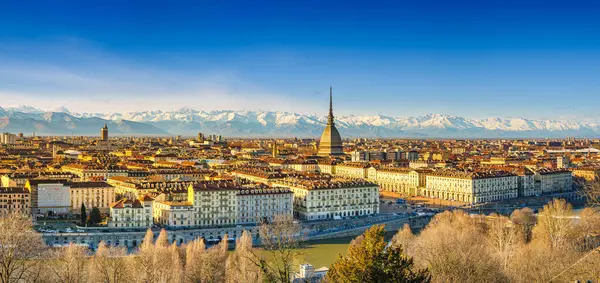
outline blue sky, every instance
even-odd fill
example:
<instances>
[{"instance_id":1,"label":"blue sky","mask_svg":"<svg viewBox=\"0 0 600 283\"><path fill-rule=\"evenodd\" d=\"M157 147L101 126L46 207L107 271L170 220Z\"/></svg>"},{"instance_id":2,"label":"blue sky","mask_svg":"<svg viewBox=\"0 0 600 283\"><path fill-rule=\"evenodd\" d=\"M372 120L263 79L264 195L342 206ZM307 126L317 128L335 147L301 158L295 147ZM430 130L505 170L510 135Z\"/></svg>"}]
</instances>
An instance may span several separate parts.
<instances>
[{"instance_id":1,"label":"blue sky","mask_svg":"<svg viewBox=\"0 0 600 283\"><path fill-rule=\"evenodd\" d=\"M244 110L278 110L326 115L328 86L334 86L335 110L338 115L381 114L395 116L413 116L429 113L436 113L478 118L493 116L600 121L600 5L591 1L489 1L171 1L176 3L157 1L103 1L101 5L85 1L4 1L0 10L0 106L25 104L47 109L63 106L78 112L103 112L149 110L171 110L187 107L203 110L225 109Z\"/></svg>"}]
</instances>

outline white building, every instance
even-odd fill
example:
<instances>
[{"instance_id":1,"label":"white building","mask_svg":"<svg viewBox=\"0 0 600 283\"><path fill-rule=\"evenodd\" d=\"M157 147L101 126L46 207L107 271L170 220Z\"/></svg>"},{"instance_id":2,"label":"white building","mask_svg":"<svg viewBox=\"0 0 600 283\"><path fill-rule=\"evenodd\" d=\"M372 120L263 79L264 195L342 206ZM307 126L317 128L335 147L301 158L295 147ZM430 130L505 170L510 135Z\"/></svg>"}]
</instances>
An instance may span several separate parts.
<instances>
[{"instance_id":1,"label":"white building","mask_svg":"<svg viewBox=\"0 0 600 283\"><path fill-rule=\"evenodd\" d=\"M111 204L110 207L110 217L108 223L108 227L112 228L133 227L150 227L153 223L153 199L147 196L145 196L138 199L122 199Z\"/></svg>"},{"instance_id":2,"label":"white building","mask_svg":"<svg viewBox=\"0 0 600 283\"><path fill-rule=\"evenodd\" d=\"M533 196L541 194L541 190L535 186L534 172L533 172L527 168L522 168L516 171L517 176L518 174L518 186L519 196Z\"/></svg>"},{"instance_id":3,"label":"white building","mask_svg":"<svg viewBox=\"0 0 600 283\"><path fill-rule=\"evenodd\" d=\"M327 267L323 267L316 269L310 264L301 264L299 268L299 272L295 273L292 277L291 283L318 283L323 281L326 275L329 270Z\"/></svg>"},{"instance_id":4,"label":"white building","mask_svg":"<svg viewBox=\"0 0 600 283\"><path fill-rule=\"evenodd\" d=\"M188 227L194 225L194 209L192 204L188 202L180 202L166 201L158 199L155 199L153 206L153 215L154 223L162 226L175 227Z\"/></svg>"},{"instance_id":5,"label":"white building","mask_svg":"<svg viewBox=\"0 0 600 283\"><path fill-rule=\"evenodd\" d=\"M376 184L362 180L335 179L327 180L311 180L296 178L288 178L273 182L273 187L282 187L289 188L294 194L294 215L299 218L305 220L313 220L334 219L344 217L372 215L379 213L379 188Z\"/></svg>"},{"instance_id":6,"label":"white building","mask_svg":"<svg viewBox=\"0 0 600 283\"><path fill-rule=\"evenodd\" d=\"M230 181L207 181L188 186L188 201L192 206L193 212L191 226L209 226L232 225L236 224L238 218L237 213L238 208L237 197L239 186Z\"/></svg>"},{"instance_id":7,"label":"white building","mask_svg":"<svg viewBox=\"0 0 600 283\"><path fill-rule=\"evenodd\" d=\"M238 192L237 197L238 217L237 224L255 224L263 222L272 222L275 216L293 216L293 203L294 195L289 189L283 188L271 188L264 186L265 187L247 188L241 188Z\"/></svg>"},{"instance_id":8,"label":"white building","mask_svg":"<svg viewBox=\"0 0 600 283\"><path fill-rule=\"evenodd\" d=\"M535 180L536 190L539 190L539 192L544 193L567 192L572 190L572 174L570 170L564 169L558 169L544 168L536 171L535 174Z\"/></svg>"},{"instance_id":9,"label":"white building","mask_svg":"<svg viewBox=\"0 0 600 283\"><path fill-rule=\"evenodd\" d=\"M25 186L31 193L31 203L32 213L34 216L38 214L65 214L69 212L71 207L70 196L70 184L65 180L44 180L40 179L38 180L28 180Z\"/></svg>"},{"instance_id":10,"label":"white building","mask_svg":"<svg viewBox=\"0 0 600 283\"><path fill-rule=\"evenodd\" d=\"M426 175L426 188L423 192L424 196L467 203L477 203L493 201L499 201L518 197L518 176L512 173L501 171L479 172L469 173L454 171L441 171Z\"/></svg>"}]
</instances>

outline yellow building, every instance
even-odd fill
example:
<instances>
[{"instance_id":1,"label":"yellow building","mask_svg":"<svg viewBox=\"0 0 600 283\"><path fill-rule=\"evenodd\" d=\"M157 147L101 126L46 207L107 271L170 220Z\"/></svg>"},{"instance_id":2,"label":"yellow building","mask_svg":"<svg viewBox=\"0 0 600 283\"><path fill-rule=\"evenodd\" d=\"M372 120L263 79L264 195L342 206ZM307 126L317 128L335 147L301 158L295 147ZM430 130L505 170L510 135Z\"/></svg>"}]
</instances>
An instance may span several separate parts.
<instances>
[{"instance_id":1,"label":"yellow building","mask_svg":"<svg viewBox=\"0 0 600 283\"><path fill-rule=\"evenodd\" d=\"M596 167L583 167L581 168L577 168L573 169L572 174L577 177L583 178L587 181L590 182L597 181L599 180L600 172L600 168Z\"/></svg>"},{"instance_id":2,"label":"yellow building","mask_svg":"<svg viewBox=\"0 0 600 283\"><path fill-rule=\"evenodd\" d=\"M95 207L101 210L108 212L111 204L115 201L115 191L113 186L105 182L70 182L70 206L72 212L79 212L83 203L88 210Z\"/></svg>"},{"instance_id":3,"label":"yellow building","mask_svg":"<svg viewBox=\"0 0 600 283\"><path fill-rule=\"evenodd\" d=\"M30 202L30 194L29 190L23 187L0 187L0 214L13 212L17 212L26 215L30 215L31 211Z\"/></svg>"}]
</instances>

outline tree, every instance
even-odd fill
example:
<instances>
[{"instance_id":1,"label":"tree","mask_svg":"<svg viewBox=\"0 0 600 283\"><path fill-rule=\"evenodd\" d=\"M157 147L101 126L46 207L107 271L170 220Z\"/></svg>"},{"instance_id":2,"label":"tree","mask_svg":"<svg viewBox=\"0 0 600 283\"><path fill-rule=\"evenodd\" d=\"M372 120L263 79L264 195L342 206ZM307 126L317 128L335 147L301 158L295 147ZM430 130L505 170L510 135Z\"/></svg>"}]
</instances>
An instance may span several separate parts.
<instances>
[{"instance_id":1,"label":"tree","mask_svg":"<svg viewBox=\"0 0 600 283\"><path fill-rule=\"evenodd\" d=\"M534 213L532 209L526 207L519 210L519 209L514 210L510 217L510 219L513 224L518 230L524 242L528 243L531 239L532 230L536 223L536 218Z\"/></svg>"},{"instance_id":2,"label":"tree","mask_svg":"<svg viewBox=\"0 0 600 283\"><path fill-rule=\"evenodd\" d=\"M167 231L164 229L162 229L157 238L154 245L153 257L154 275L154 280L157 282L174 282L173 275L179 274L180 266L174 266L174 258L179 256L176 245L174 251L169 244L168 235ZM180 264L180 260L176 260L176 264ZM175 257L173 254L175 252Z\"/></svg>"},{"instance_id":3,"label":"tree","mask_svg":"<svg viewBox=\"0 0 600 283\"><path fill-rule=\"evenodd\" d=\"M102 221L102 216L99 209L97 207L93 207L91 212L88 218L88 223L90 226L94 226L98 224Z\"/></svg>"},{"instance_id":4,"label":"tree","mask_svg":"<svg viewBox=\"0 0 600 283\"><path fill-rule=\"evenodd\" d=\"M95 253L90 260L89 272L90 274L89 278L91 282L104 283L108 283L131 282L132 280L128 266L126 255L127 253L125 248L117 247L110 247L101 241Z\"/></svg>"},{"instance_id":5,"label":"tree","mask_svg":"<svg viewBox=\"0 0 600 283\"><path fill-rule=\"evenodd\" d=\"M600 181L596 180L591 182L586 182L581 186L581 190L578 192L584 197L585 197L588 207L597 208L595 207L600 207Z\"/></svg>"},{"instance_id":6,"label":"tree","mask_svg":"<svg viewBox=\"0 0 600 283\"><path fill-rule=\"evenodd\" d=\"M419 270L414 267L413 259L405 255L401 245L396 244L388 246L384 238L385 232L384 225L374 225L352 241L345 257L340 255L336 262L334 262L327 274L326 281L329 282L401 282L430 282L430 277L427 269Z\"/></svg>"},{"instance_id":7,"label":"tree","mask_svg":"<svg viewBox=\"0 0 600 283\"><path fill-rule=\"evenodd\" d=\"M203 262L202 277L202 282L224 282L225 280L226 265L227 259L228 243L227 241L228 237L226 234L222 239L219 244L208 249L203 255L202 262Z\"/></svg>"},{"instance_id":8,"label":"tree","mask_svg":"<svg viewBox=\"0 0 600 283\"><path fill-rule=\"evenodd\" d=\"M202 260L206 251L205 247L204 240L200 238L193 241L189 242L185 250L186 257L185 262L185 276L186 282L202 282L202 279L205 277L202 273L204 269Z\"/></svg>"},{"instance_id":9,"label":"tree","mask_svg":"<svg viewBox=\"0 0 600 283\"><path fill-rule=\"evenodd\" d=\"M418 266L427 267L432 276L433 282L507 282L507 278L503 273L500 263L497 258L490 255L486 235L486 228L485 217L472 217L460 209L437 214L420 234L415 241L412 255Z\"/></svg>"},{"instance_id":10,"label":"tree","mask_svg":"<svg viewBox=\"0 0 600 283\"><path fill-rule=\"evenodd\" d=\"M72 243L68 246L60 249L54 252L50 263L49 264L54 283L55 282L82 283L87 281L87 274L85 266L86 264L87 248L75 245Z\"/></svg>"},{"instance_id":11,"label":"tree","mask_svg":"<svg viewBox=\"0 0 600 283\"><path fill-rule=\"evenodd\" d=\"M259 228L260 243L269 255L268 260L264 258L259 258L256 262L261 271L265 281L274 282L290 282L293 262L299 254L298 250L302 239L302 229L299 223L295 222L293 217L285 215L279 215L274 217L272 223L263 223Z\"/></svg>"},{"instance_id":12,"label":"tree","mask_svg":"<svg viewBox=\"0 0 600 283\"><path fill-rule=\"evenodd\" d=\"M565 248L571 245L573 242L571 241L575 235L574 232L574 223L572 217L572 206L563 199L555 199L544 206L538 217L538 223L533 230L533 234L536 239L537 240L547 244L553 249Z\"/></svg>"},{"instance_id":13,"label":"tree","mask_svg":"<svg viewBox=\"0 0 600 283\"><path fill-rule=\"evenodd\" d=\"M252 236L248 231L244 231L241 237L237 239L234 253L228 258L226 274L226 280L231 283L244 282L261 282L262 278L261 273L256 260L257 258L252 246Z\"/></svg>"},{"instance_id":14,"label":"tree","mask_svg":"<svg viewBox=\"0 0 600 283\"><path fill-rule=\"evenodd\" d=\"M147 231L143 241L139 248L137 260L133 261L136 272L135 271L138 281L143 282L154 282L155 275L154 252L155 254L154 245L154 235L151 229L147 229Z\"/></svg>"},{"instance_id":15,"label":"tree","mask_svg":"<svg viewBox=\"0 0 600 283\"><path fill-rule=\"evenodd\" d=\"M414 240L415 240L415 236L412 232L412 230L409 224L408 223L403 225L403 228L396 233L392 239L392 243L393 245L402 246L408 255L409 254L411 253Z\"/></svg>"},{"instance_id":16,"label":"tree","mask_svg":"<svg viewBox=\"0 0 600 283\"><path fill-rule=\"evenodd\" d=\"M45 248L41 235L33 230L33 224L30 218L15 212L0 214L0 283L19 282L29 280L32 276L37 278L40 262L40 258Z\"/></svg>"},{"instance_id":17,"label":"tree","mask_svg":"<svg viewBox=\"0 0 600 283\"><path fill-rule=\"evenodd\" d=\"M492 255L496 256L504 270L508 269L509 261L514 257L520 241L519 231L509 225L510 221L507 217L501 216L493 213L488 221L487 237L488 245L491 250Z\"/></svg>"},{"instance_id":18,"label":"tree","mask_svg":"<svg viewBox=\"0 0 600 283\"><path fill-rule=\"evenodd\" d=\"M583 209L580 213L580 220L577 226L579 241L581 243L580 248L583 250L590 250L598 245L598 240L595 235L600 235L600 213L592 208L588 207Z\"/></svg>"},{"instance_id":19,"label":"tree","mask_svg":"<svg viewBox=\"0 0 600 283\"><path fill-rule=\"evenodd\" d=\"M87 217L86 208L84 203L82 201L81 208L81 216L80 220L82 225L84 225L86 223Z\"/></svg>"}]
</instances>

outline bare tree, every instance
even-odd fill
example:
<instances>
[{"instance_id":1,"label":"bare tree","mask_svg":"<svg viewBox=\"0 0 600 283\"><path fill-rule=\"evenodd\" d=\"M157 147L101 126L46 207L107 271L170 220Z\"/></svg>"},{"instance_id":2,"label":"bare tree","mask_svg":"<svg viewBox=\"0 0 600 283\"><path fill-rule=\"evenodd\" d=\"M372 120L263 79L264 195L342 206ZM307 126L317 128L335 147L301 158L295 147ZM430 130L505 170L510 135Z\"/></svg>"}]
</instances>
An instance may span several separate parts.
<instances>
[{"instance_id":1,"label":"bare tree","mask_svg":"<svg viewBox=\"0 0 600 283\"><path fill-rule=\"evenodd\" d=\"M587 207L582 210L579 214L580 218L577 224L578 243L580 243L579 248L584 251L592 249L600 245L600 241L596 235L600 235L600 214L595 209Z\"/></svg>"},{"instance_id":2,"label":"bare tree","mask_svg":"<svg viewBox=\"0 0 600 283\"><path fill-rule=\"evenodd\" d=\"M31 279L36 279L38 274L39 258L42 254L45 248L41 235L33 230L33 224L30 218L18 213L8 213L0 215L0 283L18 282Z\"/></svg>"},{"instance_id":3,"label":"bare tree","mask_svg":"<svg viewBox=\"0 0 600 283\"><path fill-rule=\"evenodd\" d=\"M205 276L202 275L203 269L203 264L204 264L202 260L206 251L205 247L204 240L199 238L195 240L188 243L186 247L185 274L185 282L203 282L202 280Z\"/></svg>"},{"instance_id":4,"label":"bare tree","mask_svg":"<svg viewBox=\"0 0 600 283\"><path fill-rule=\"evenodd\" d=\"M500 267L501 265L498 260L489 254L486 240L485 220L480 217L471 217L460 209L452 212L447 211L435 216L426 228L421 232L416 241L414 250L412 255L417 263L423 267L427 267L431 273L433 282L506 282L507 280Z\"/></svg>"},{"instance_id":5,"label":"bare tree","mask_svg":"<svg viewBox=\"0 0 600 283\"><path fill-rule=\"evenodd\" d=\"M408 224L404 224L402 229L397 232L392 239L392 243L397 246L402 246L404 249L405 253L410 254L411 254L413 249L415 237L409 224L407 223Z\"/></svg>"},{"instance_id":6,"label":"bare tree","mask_svg":"<svg viewBox=\"0 0 600 283\"><path fill-rule=\"evenodd\" d=\"M261 282L262 278L258 262L258 258L252 246L252 236L248 231L244 231L241 237L237 239L235 250L235 252L228 258L226 276L229 283L245 282Z\"/></svg>"},{"instance_id":7,"label":"bare tree","mask_svg":"<svg viewBox=\"0 0 600 283\"><path fill-rule=\"evenodd\" d=\"M526 207L521 209L517 209L512 212L510 219L515 227L517 228L524 242L528 242L531 240L531 236L532 230L536 223L536 219L535 214L532 209Z\"/></svg>"},{"instance_id":8,"label":"bare tree","mask_svg":"<svg viewBox=\"0 0 600 283\"><path fill-rule=\"evenodd\" d=\"M574 222L572 218L572 206L563 199L554 199L554 200L545 205L539 214L537 224L533 230L533 233L535 240L544 242L550 246L550 248L555 249L565 248L571 245L574 237Z\"/></svg>"},{"instance_id":9,"label":"bare tree","mask_svg":"<svg viewBox=\"0 0 600 283\"><path fill-rule=\"evenodd\" d=\"M169 249L170 255L170 276L168 280L165 282L173 282L175 283L184 282L183 267L180 255L180 251L175 242L173 243L172 243Z\"/></svg>"},{"instance_id":10,"label":"bare tree","mask_svg":"<svg viewBox=\"0 0 600 283\"><path fill-rule=\"evenodd\" d=\"M522 246L517 252L514 257L509 263L507 274L513 282L548 282L562 270L568 267L569 264L576 261L577 254L569 249L561 249L563 250L552 249L546 244L534 240L526 246ZM567 282L573 279L565 277L551 282Z\"/></svg>"},{"instance_id":11,"label":"bare tree","mask_svg":"<svg viewBox=\"0 0 600 283\"><path fill-rule=\"evenodd\" d=\"M168 234L166 230L162 229L157 238L154 245L153 259L154 273L154 279L158 282L171 282L171 260L172 260L170 247L168 238Z\"/></svg>"},{"instance_id":12,"label":"bare tree","mask_svg":"<svg viewBox=\"0 0 600 283\"><path fill-rule=\"evenodd\" d=\"M507 270L510 260L514 257L519 245L519 233L515 228L511 226L508 218L500 215L492 215L488 221L487 238L489 248L492 250L492 254L499 260L503 270Z\"/></svg>"},{"instance_id":13,"label":"bare tree","mask_svg":"<svg viewBox=\"0 0 600 283\"><path fill-rule=\"evenodd\" d=\"M587 205L588 206L593 208L600 207L600 181L595 181L587 182L587 181L582 184L581 185L581 189L579 192L580 195L585 198Z\"/></svg>"},{"instance_id":14,"label":"bare tree","mask_svg":"<svg viewBox=\"0 0 600 283\"><path fill-rule=\"evenodd\" d=\"M263 280L279 282L290 282L294 260L300 254L299 249L302 238L303 238L301 225L294 221L293 217L284 215L279 215L274 217L273 222L262 224L259 228L260 241L262 246L269 254L269 261L262 258L258 261L259 265L263 273Z\"/></svg>"},{"instance_id":15,"label":"bare tree","mask_svg":"<svg viewBox=\"0 0 600 283\"><path fill-rule=\"evenodd\" d=\"M208 249L203 255L202 262L203 260L202 282L225 282L225 272L227 259L228 243L228 237L226 234L222 239L219 244Z\"/></svg>"},{"instance_id":16,"label":"bare tree","mask_svg":"<svg viewBox=\"0 0 600 283\"><path fill-rule=\"evenodd\" d=\"M134 274L138 282L146 282L144 283L154 282L155 274L154 255L155 251L154 246L154 235L151 229L148 229L139 250L137 258L131 260L131 264L136 271Z\"/></svg>"},{"instance_id":17,"label":"bare tree","mask_svg":"<svg viewBox=\"0 0 600 283\"><path fill-rule=\"evenodd\" d=\"M130 269L128 268L127 253L125 248L117 247L109 247L103 242L101 242L98 247L95 253L90 259L89 272L89 278L91 282L104 283L113 283L128 282L132 281L130 274Z\"/></svg>"},{"instance_id":18,"label":"bare tree","mask_svg":"<svg viewBox=\"0 0 600 283\"><path fill-rule=\"evenodd\" d=\"M52 276L52 282L77 283L82 283L87 281L87 273L86 264L88 255L86 247L77 246L72 243L64 248L60 248L53 253L53 257L49 266Z\"/></svg>"}]
</instances>

